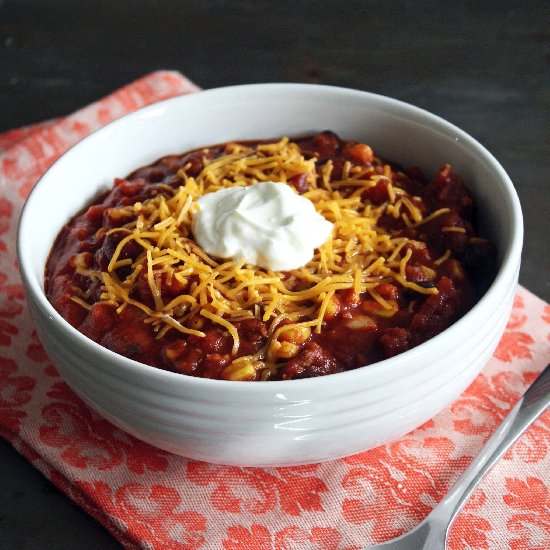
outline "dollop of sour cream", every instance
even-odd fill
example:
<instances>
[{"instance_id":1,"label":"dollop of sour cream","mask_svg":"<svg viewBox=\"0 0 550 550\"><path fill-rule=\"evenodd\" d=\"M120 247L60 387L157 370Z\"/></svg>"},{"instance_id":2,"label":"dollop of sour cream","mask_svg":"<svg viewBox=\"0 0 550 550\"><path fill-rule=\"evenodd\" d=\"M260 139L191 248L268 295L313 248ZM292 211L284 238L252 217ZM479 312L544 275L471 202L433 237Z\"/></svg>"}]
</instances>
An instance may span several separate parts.
<instances>
[{"instance_id":1,"label":"dollop of sour cream","mask_svg":"<svg viewBox=\"0 0 550 550\"><path fill-rule=\"evenodd\" d=\"M284 271L302 267L313 258L314 249L322 245L329 237L333 224L318 213L310 200L296 193L287 184L276 182L261 182L248 187L237 186L220 190L204 195L198 199L199 209L194 215L193 228L196 241L208 253L216 257L238 261L243 258L247 264L251 264L274 271Z\"/></svg>"}]
</instances>

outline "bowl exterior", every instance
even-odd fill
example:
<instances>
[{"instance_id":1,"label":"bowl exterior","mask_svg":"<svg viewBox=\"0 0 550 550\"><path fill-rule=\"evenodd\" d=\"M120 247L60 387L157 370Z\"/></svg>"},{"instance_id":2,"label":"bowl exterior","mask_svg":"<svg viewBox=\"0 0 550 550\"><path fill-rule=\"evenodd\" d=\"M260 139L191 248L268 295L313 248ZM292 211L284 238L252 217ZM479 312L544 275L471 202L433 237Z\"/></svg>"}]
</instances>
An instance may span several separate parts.
<instances>
[{"instance_id":1,"label":"bowl exterior","mask_svg":"<svg viewBox=\"0 0 550 550\"><path fill-rule=\"evenodd\" d=\"M118 358L81 345L67 336L64 327L54 327L39 308L31 306L40 338L53 362L58 366L60 374L85 402L115 425L147 443L189 458L239 466L285 466L325 461L367 450L394 439L421 425L454 400L468 386L490 358L501 336L513 302L514 288L512 284L509 291L491 317L478 324L465 327L452 346L443 341L428 353L418 354L414 370L404 375L406 365L377 364L376 369L389 368L384 377L360 376L353 372L327 378L324 384L265 383L261 392L254 392L249 383L233 383L223 398L218 381L192 379L189 383L173 384L170 377L152 386L146 367L138 366L132 376L121 377Z\"/></svg>"},{"instance_id":2,"label":"bowl exterior","mask_svg":"<svg viewBox=\"0 0 550 550\"><path fill-rule=\"evenodd\" d=\"M70 151L46 174L30 197L21 221L18 246L20 265L29 303L42 342L64 379L86 403L117 426L152 445L194 459L241 466L281 466L325 461L369 449L400 436L428 420L457 397L466 388L490 358L502 334L512 306L519 269L522 233L521 214L513 188L500 166L478 143L451 125L418 109L367 93L323 87L292 85L266 85L217 90L166 102L147 108L99 131ZM415 349L372 366L316 379L260 383L232 382L197 379L144 366L110 352L84 337L60 318L43 295L43 269L51 244L64 222L113 179L160 156L231 139L248 139L310 133L330 127L344 137L368 141L387 157L408 164L419 165L429 173L449 160L468 182L484 181L473 190L486 218L486 228L499 247L501 267L495 283L475 308L448 330ZM39 236L30 230L31 222L43 206L55 211ZM143 136L139 146L129 139L137 133ZM238 116L246 110L248 126ZM61 203L52 201L51 196L63 196ZM76 184L74 174L85 174Z\"/></svg>"}]
</instances>

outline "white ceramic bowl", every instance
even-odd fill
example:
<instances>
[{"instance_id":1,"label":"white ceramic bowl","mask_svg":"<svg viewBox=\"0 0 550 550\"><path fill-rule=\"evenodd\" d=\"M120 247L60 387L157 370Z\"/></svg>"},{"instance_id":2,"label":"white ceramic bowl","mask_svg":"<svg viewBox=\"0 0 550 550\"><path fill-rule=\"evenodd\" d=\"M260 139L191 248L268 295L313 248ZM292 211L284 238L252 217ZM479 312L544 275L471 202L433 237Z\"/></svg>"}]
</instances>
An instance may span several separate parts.
<instances>
[{"instance_id":1,"label":"white ceramic bowl","mask_svg":"<svg viewBox=\"0 0 550 550\"><path fill-rule=\"evenodd\" d=\"M267 84L222 88L171 99L140 110L101 129L71 149L48 170L29 197L20 222L18 248L20 267L29 303L42 342L61 375L85 402L120 428L153 445L193 459L243 466L276 466L318 462L356 453L392 440L424 423L459 395L488 361L500 338L510 312L518 275L523 230L520 206L511 181L494 157L469 135L432 114L393 99L350 89L294 84ZM231 140L271 138L309 134L329 128L344 138L368 142L378 154L405 165L418 165L430 176L448 161L472 189L481 214L481 232L497 243L500 267L495 281L480 302L458 322L431 340L403 354L367 367L319 378L272 382L233 382L194 378L148 367L104 349L72 328L49 304L43 290L44 266L53 241L65 222L121 176L164 155Z\"/></svg>"}]
</instances>

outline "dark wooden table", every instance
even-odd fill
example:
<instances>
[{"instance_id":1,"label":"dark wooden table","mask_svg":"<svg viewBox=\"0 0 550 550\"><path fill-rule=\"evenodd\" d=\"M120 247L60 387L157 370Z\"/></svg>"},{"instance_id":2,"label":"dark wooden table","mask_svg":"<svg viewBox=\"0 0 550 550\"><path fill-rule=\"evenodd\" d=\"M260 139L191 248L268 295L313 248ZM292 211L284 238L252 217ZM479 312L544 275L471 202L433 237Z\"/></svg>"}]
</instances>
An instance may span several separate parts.
<instances>
[{"instance_id":1,"label":"dark wooden table","mask_svg":"<svg viewBox=\"0 0 550 550\"><path fill-rule=\"evenodd\" d=\"M421 106L458 125L479 140L500 160L515 184L525 213L525 244L520 282L545 300L550 301L549 265L550 127L550 3L546 0L521 2L464 2L367 0L363 1L282 0L278 2L246 0L158 1L30 1L0 0L0 131L68 113L149 72L162 68L179 70L204 88L243 83L279 81L320 83L355 88L387 95ZM22 459L7 443L0 442L0 547L11 549L118 548L117 542Z\"/></svg>"}]
</instances>

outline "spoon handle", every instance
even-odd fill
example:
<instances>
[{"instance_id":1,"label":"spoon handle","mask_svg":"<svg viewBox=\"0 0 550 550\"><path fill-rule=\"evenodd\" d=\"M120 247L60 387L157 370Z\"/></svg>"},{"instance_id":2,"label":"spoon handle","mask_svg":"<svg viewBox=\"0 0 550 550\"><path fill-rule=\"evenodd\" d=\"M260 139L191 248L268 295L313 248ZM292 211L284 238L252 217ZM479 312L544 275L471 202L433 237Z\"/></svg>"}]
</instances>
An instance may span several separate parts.
<instances>
[{"instance_id":1,"label":"spoon handle","mask_svg":"<svg viewBox=\"0 0 550 550\"><path fill-rule=\"evenodd\" d=\"M548 365L538 377L504 419L499 427L488 440L437 508L447 508L451 508L450 520L447 529L447 535L455 518L478 484L491 468L505 453L519 437L550 404L550 365ZM436 508L432 513L438 514Z\"/></svg>"}]
</instances>

